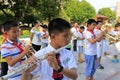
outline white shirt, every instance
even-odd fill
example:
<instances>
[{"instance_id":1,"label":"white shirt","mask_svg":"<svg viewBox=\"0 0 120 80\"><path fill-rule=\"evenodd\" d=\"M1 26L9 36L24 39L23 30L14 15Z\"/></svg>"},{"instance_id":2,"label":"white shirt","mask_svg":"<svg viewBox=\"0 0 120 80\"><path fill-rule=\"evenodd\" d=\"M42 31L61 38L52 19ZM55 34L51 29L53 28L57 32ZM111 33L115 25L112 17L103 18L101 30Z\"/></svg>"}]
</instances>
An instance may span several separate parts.
<instances>
[{"instance_id":1,"label":"white shirt","mask_svg":"<svg viewBox=\"0 0 120 80\"><path fill-rule=\"evenodd\" d=\"M40 65L31 73L34 75L36 74L36 72L40 71L40 80L54 80L52 77L53 69L54 68L50 67L46 59L42 61L38 64ZM60 52L60 58L61 64L64 68L69 69L73 68L77 68L76 62L74 58L72 53L70 53L72 52L66 49L61 49L63 50L60 50L59 54ZM55 49L49 44L48 46L42 49L37 52L36 52L35 56L37 57L41 55L49 53L51 51L55 51ZM69 80L69 78L65 76L64 75L62 80Z\"/></svg>"},{"instance_id":2,"label":"white shirt","mask_svg":"<svg viewBox=\"0 0 120 80\"><path fill-rule=\"evenodd\" d=\"M98 37L102 31L97 29L94 29L94 34L95 32L96 37ZM97 44L102 45L103 43L103 38L101 41L97 42Z\"/></svg>"},{"instance_id":3,"label":"white shirt","mask_svg":"<svg viewBox=\"0 0 120 80\"><path fill-rule=\"evenodd\" d=\"M94 38L93 34L88 31L86 31L86 37L85 35L86 43L85 54L90 55L96 55L97 54L96 51L96 43L92 44L87 40L90 38Z\"/></svg>"},{"instance_id":4,"label":"white shirt","mask_svg":"<svg viewBox=\"0 0 120 80\"><path fill-rule=\"evenodd\" d=\"M74 26L71 30L73 34L72 39L75 40L76 38L77 35L78 37L78 33L79 31L77 27L77 30Z\"/></svg>"},{"instance_id":5,"label":"white shirt","mask_svg":"<svg viewBox=\"0 0 120 80\"><path fill-rule=\"evenodd\" d=\"M34 34L33 37L32 43L36 45L41 45L43 43L40 41L39 40L38 38L41 37L42 37L42 36L41 32L37 31L36 30L32 28L30 32Z\"/></svg>"},{"instance_id":6,"label":"white shirt","mask_svg":"<svg viewBox=\"0 0 120 80\"><path fill-rule=\"evenodd\" d=\"M84 46L84 40L79 40L78 38L77 42L77 46ZM78 35L79 38L81 38L85 35L84 34L79 32Z\"/></svg>"},{"instance_id":7,"label":"white shirt","mask_svg":"<svg viewBox=\"0 0 120 80\"><path fill-rule=\"evenodd\" d=\"M48 42L48 37L44 38L45 39L41 38L41 42L44 43L48 43L49 41ZM46 32L41 32L42 35L46 34L44 33ZM46 31L47 36L48 34L48 32Z\"/></svg>"},{"instance_id":8,"label":"white shirt","mask_svg":"<svg viewBox=\"0 0 120 80\"><path fill-rule=\"evenodd\" d=\"M2 47L1 52L1 54L3 58L10 56L13 58L17 57L20 53L20 49L16 46L12 44L14 43L8 39L7 40L6 42L2 44L1 49ZM19 61L14 65L12 66L8 65L8 72L13 71L19 66L22 64L23 60L27 59L26 58L25 56L23 57L22 57L21 61ZM11 77L16 78L15 76L19 77L20 75L21 77L21 72L19 73L15 73L17 74ZM17 44L20 44L20 40L19 39ZM24 46L24 44L23 44L20 46ZM19 80L18 78L17 80Z\"/></svg>"}]
</instances>

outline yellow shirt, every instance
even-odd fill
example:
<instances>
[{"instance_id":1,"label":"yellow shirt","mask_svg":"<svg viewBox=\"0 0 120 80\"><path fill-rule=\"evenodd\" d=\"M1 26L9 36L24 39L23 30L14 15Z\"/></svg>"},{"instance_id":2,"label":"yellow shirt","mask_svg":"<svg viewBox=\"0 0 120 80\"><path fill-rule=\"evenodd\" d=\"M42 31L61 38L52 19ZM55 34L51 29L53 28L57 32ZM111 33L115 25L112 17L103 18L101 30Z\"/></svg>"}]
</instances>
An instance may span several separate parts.
<instances>
[{"instance_id":1,"label":"yellow shirt","mask_svg":"<svg viewBox=\"0 0 120 80\"><path fill-rule=\"evenodd\" d=\"M1 49L1 44L3 43L4 37L3 35L0 35L0 51ZM6 60L2 58L1 53L0 54L0 62L6 62Z\"/></svg>"}]
</instances>

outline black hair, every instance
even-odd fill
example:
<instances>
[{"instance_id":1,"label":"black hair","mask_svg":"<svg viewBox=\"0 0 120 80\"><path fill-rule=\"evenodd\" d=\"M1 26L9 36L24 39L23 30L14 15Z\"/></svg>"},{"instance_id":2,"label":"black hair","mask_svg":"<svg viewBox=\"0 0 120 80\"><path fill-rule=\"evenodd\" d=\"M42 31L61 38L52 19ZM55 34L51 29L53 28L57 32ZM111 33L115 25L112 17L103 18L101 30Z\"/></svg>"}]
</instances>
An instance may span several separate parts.
<instances>
[{"instance_id":1,"label":"black hair","mask_svg":"<svg viewBox=\"0 0 120 80\"><path fill-rule=\"evenodd\" d=\"M35 20L32 24L32 26L33 28L36 24L40 22L39 20Z\"/></svg>"},{"instance_id":2,"label":"black hair","mask_svg":"<svg viewBox=\"0 0 120 80\"><path fill-rule=\"evenodd\" d=\"M87 25L92 25L90 24L95 23L97 22L93 19L89 19L87 22Z\"/></svg>"},{"instance_id":3,"label":"black hair","mask_svg":"<svg viewBox=\"0 0 120 80\"><path fill-rule=\"evenodd\" d=\"M12 21L7 21L2 24L2 25L4 29L4 31L8 31L12 28L10 27L18 27L19 26L17 22L18 21L10 20Z\"/></svg>"},{"instance_id":4,"label":"black hair","mask_svg":"<svg viewBox=\"0 0 120 80\"><path fill-rule=\"evenodd\" d=\"M96 21L96 24L103 23L103 22L99 20L100 21Z\"/></svg>"},{"instance_id":5,"label":"black hair","mask_svg":"<svg viewBox=\"0 0 120 80\"><path fill-rule=\"evenodd\" d=\"M115 28L120 26L120 23L116 23L115 26Z\"/></svg>"},{"instance_id":6,"label":"black hair","mask_svg":"<svg viewBox=\"0 0 120 80\"><path fill-rule=\"evenodd\" d=\"M70 23L65 20L60 18L56 18L56 19L51 20L48 25L48 30L50 37L52 32L53 33L58 34L62 32L66 29L70 29L71 27L71 25L69 24Z\"/></svg>"},{"instance_id":7,"label":"black hair","mask_svg":"<svg viewBox=\"0 0 120 80\"><path fill-rule=\"evenodd\" d=\"M84 26L80 26L80 29L85 29L85 27Z\"/></svg>"},{"instance_id":8,"label":"black hair","mask_svg":"<svg viewBox=\"0 0 120 80\"><path fill-rule=\"evenodd\" d=\"M44 24L40 26L43 28L48 28L48 26Z\"/></svg>"}]
</instances>

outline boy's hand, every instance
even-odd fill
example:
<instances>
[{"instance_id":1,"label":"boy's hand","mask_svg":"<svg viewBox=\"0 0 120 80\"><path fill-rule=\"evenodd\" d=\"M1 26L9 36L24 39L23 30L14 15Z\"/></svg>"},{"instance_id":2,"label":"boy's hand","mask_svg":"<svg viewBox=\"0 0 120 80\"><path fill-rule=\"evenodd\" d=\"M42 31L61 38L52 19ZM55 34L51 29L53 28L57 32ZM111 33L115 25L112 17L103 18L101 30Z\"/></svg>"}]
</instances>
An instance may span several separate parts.
<instances>
[{"instance_id":1,"label":"boy's hand","mask_svg":"<svg viewBox=\"0 0 120 80\"><path fill-rule=\"evenodd\" d=\"M26 47L25 45L24 52L26 55L30 50L32 46L33 45L27 45Z\"/></svg>"},{"instance_id":2,"label":"boy's hand","mask_svg":"<svg viewBox=\"0 0 120 80\"><path fill-rule=\"evenodd\" d=\"M48 54L47 53L46 58L47 60L49 65L54 69L57 70L60 68L57 62L56 57L54 52L52 52Z\"/></svg>"}]
</instances>

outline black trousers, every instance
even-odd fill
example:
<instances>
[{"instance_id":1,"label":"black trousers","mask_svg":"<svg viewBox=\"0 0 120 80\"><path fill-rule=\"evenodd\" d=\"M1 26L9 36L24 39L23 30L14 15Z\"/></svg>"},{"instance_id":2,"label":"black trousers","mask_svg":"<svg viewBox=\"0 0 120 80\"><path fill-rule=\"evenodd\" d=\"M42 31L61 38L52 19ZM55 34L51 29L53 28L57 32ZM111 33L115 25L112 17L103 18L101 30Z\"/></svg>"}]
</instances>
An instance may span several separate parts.
<instances>
[{"instance_id":1,"label":"black trousers","mask_svg":"<svg viewBox=\"0 0 120 80\"><path fill-rule=\"evenodd\" d=\"M38 45L32 44L32 46L36 51L40 50L41 46L42 45Z\"/></svg>"},{"instance_id":2,"label":"black trousers","mask_svg":"<svg viewBox=\"0 0 120 80\"><path fill-rule=\"evenodd\" d=\"M7 62L1 62L1 75L0 76L2 76L6 75L8 70L8 66Z\"/></svg>"},{"instance_id":3,"label":"black trousers","mask_svg":"<svg viewBox=\"0 0 120 80\"><path fill-rule=\"evenodd\" d=\"M74 40L73 41L73 51L77 51L77 39L76 39Z\"/></svg>"}]
</instances>

